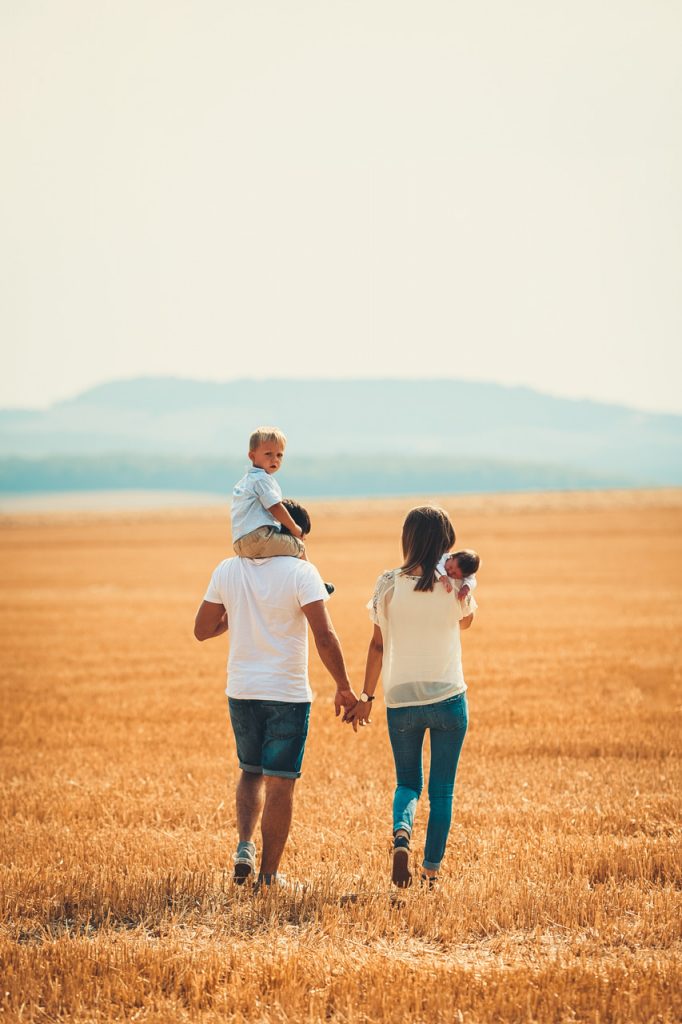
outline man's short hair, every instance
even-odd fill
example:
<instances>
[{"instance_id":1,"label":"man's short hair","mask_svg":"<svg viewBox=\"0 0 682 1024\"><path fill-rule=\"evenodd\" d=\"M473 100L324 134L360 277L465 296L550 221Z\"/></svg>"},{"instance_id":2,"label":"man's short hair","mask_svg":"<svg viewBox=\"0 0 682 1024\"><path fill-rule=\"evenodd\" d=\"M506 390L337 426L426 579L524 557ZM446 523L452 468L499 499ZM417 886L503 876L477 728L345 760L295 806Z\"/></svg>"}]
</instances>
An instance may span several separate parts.
<instances>
[{"instance_id":1,"label":"man's short hair","mask_svg":"<svg viewBox=\"0 0 682 1024\"><path fill-rule=\"evenodd\" d=\"M480 566L480 559L478 555L474 550L468 549L463 550L453 553L453 557L456 558L459 568L465 576L469 576L475 574L478 570Z\"/></svg>"},{"instance_id":2,"label":"man's short hair","mask_svg":"<svg viewBox=\"0 0 682 1024\"><path fill-rule=\"evenodd\" d=\"M282 503L289 513L297 526L299 526L305 535L309 534L311 530L311 522L309 514L306 509L293 499L288 498L284 498ZM283 525L281 529L281 533L290 533Z\"/></svg>"},{"instance_id":3,"label":"man's short hair","mask_svg":"<svg viewBox=\"0 0 682 1024\"><path fill-rule=\"evenodd\" d=\"M266 426L261 426L252 433L249 440L249 451L255 451L262 443L275 442L286 446L287 440L285 435L278 428Z\"/></svg>"}]
</instances>

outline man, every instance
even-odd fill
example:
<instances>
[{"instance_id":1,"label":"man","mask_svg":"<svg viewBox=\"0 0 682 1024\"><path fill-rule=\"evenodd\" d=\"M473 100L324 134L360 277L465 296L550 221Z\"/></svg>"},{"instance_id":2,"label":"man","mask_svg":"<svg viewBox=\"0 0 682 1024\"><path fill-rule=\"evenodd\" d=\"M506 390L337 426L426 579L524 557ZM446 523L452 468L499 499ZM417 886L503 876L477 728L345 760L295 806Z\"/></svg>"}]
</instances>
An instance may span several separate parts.
<instances>
[{"instance_id":1,"label":"man","mask_svg":"<svg viewBox=\"0 0 682 1024\"><path fill-rule=\"evenodd\" d=\"M201 641L217 637L230 630L227 695L241 773L236 792L236 809L239 838L234 869L235 883L242 884L256 869L256 848L252 838L261 815L262 851L261 864L256 886L274 884L291 825L295 780L300 777L312 696L308 676L308 628L310 624L319 656L336 683L335 706L336 716L353 708L358 700L350 685L340 644L324 604L329 596L317 569L304 559L282 556L262 559L230 558L217 565L195 621L194 636ZM306 535L311 527L308 512L289 498L284 503L295 522Z\"/></svg>"}]
</instances>

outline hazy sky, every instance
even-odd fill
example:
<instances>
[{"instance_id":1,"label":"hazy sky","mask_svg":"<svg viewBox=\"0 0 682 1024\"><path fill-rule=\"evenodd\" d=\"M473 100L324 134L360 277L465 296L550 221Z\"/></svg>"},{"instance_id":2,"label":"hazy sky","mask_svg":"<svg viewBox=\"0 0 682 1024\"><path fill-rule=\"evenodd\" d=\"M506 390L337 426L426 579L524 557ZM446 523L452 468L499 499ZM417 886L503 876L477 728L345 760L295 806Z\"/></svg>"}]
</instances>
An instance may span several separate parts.
<instances>
[{"instance_id":1,"label":"hazy sky","mask_svg":"<svg viewBox=\"0 0 682 1024\"><path fill-rule=\"evenodd\" d=\"M284 0L0 0L0 333L3 349L0 406L42 405L111 378L154 374L216 379L249 376L449 376L525 384L554 393L682 412L682 198L682 4L674 0Z\"/></svg>"}]
</instances>

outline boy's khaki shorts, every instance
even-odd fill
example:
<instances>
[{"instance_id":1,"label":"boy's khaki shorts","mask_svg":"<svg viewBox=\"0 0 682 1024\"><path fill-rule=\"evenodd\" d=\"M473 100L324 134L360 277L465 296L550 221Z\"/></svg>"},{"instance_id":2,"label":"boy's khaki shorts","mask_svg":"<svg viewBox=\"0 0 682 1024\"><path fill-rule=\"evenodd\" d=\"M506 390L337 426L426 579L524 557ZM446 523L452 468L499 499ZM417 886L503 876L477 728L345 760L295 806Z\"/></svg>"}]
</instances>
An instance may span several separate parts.
<instances>
[{"instance_id":1,"label":"boy's khaki shorts","mask_svg":"<svg viewBox=\"0 0 682 1024\"><path fill-rule=\"evenodd\" d=\"M260 558L278 556L290 556L298 558L306 550L301 540L291 535L282 533L272 526L263 526L240 538L234 543L233 548L238 557L255 558Z\"/></svg>"}]
</instances>

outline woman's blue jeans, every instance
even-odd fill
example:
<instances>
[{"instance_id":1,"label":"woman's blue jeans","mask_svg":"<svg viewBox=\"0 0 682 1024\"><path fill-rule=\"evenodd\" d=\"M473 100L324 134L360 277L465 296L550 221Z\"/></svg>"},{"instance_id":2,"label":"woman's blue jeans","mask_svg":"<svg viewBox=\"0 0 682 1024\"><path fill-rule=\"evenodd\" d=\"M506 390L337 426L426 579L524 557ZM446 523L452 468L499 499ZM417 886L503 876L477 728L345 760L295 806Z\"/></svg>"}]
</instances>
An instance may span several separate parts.
<instances>
[{"instance_id":1,"label":"woman's blue jeans","mask_svg":"<svg viewBox=\"0 0 682 1024\"><path fill-rule=\"evenodd\" d=\"M393 824L394 832L401 828L411 834L418 800L423 787L422 749L426 730L430 732L431 760L428 785L430 808L423 864L426 869L438 870L444 854L451 823L455 779L460 753L468 725L468 708L465 692L435 704L387 709L388 729L396 767L397 783L393 805Z\"/></svg>"}]
</instances>

